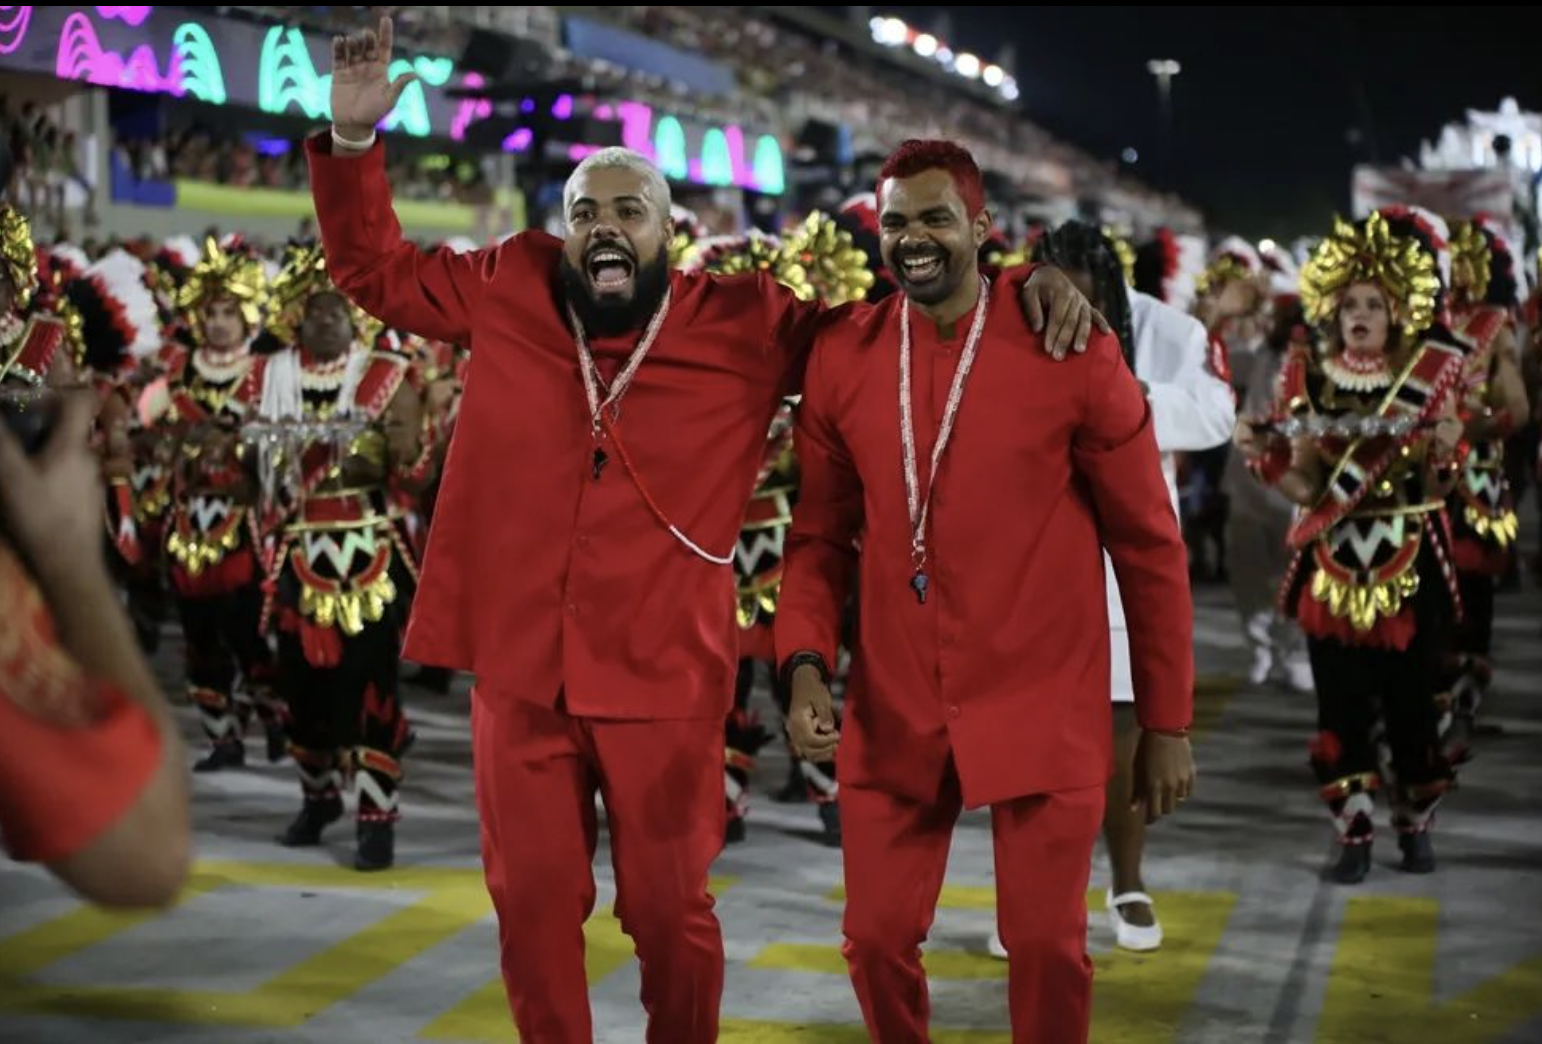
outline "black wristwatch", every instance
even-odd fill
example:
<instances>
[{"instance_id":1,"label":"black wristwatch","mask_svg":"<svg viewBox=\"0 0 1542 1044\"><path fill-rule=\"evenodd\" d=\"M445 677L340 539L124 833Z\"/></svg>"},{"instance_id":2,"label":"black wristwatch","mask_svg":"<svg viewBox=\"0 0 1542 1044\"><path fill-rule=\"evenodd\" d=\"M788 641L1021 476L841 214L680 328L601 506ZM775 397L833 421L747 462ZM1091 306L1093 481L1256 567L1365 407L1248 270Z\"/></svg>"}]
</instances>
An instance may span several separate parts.
<instances>
[{"instance_id":1,"label":"black wristwatch","mask_svg":"<svg viewBox=\"0 0 1542 1044\"><path fill-rule=\"evenodd\" d=\"M784 662L779 678L783 694L790 694L792 676L799 667L807 665L816 666L826 687L831 683L833 675L827 662L820 653L806 650L795 653Z\"/></svg>"}]
</instances>

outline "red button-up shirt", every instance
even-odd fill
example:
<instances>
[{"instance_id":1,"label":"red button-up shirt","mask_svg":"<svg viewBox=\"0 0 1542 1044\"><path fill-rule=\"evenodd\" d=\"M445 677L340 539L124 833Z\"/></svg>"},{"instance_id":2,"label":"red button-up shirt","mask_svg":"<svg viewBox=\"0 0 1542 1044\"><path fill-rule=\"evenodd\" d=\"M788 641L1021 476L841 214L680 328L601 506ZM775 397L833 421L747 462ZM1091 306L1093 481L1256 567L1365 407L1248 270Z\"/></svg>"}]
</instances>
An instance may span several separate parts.
<instances>
[{"instance_id":1,"label":"red button-up shirt","mask_svg":"<svg viewBox=\"0 0 1542 1044\"><path fill-rule=\"evenodd\" d=\"M1057 363L1040 350L1011 294L996 293L934 488L927 545L928 598L921 604L914 593L910 526L902 461L898 358L901 294L818 335L806 382L797 435L802 482L789 542L775 635L780 656L812 650L834 663L841 610L855 573L860 573L859 632L843 728L840 767L843 780L930 800L951 755L970 808L1029 794L1101 784L1111 771L1110 655L1102 548L1111 556L1127 612L1138 716L1145 727L1176 730L1189 726L1192 709L1192 614L1185 550L1164 483L1147 405L1112 336L1094 335L1085 357ZM972 314L944 341L931 321L913 312L912 401L920 488L925 491L931 453Z\"/></svg>"},{"instance_id":2,"label":"red button-up shirt","mask_svg":"<svg viewBox=\"0 0 1542 1044\"><path fill-rule=\"evenodd\" d=\"M308 142L313 193L331 274L353 301L394 327L472 349L464 399L446 464L404 654L413 660L473 671L484 695L554 705L561 693L571 714L628 719L721 717L731 705L737 652L733 572L689 551L655 519L612 446L600 480L593 479L591 426L573 337L561 307L557 273L562 243L540 232L523 233L488 251L423 251L404 241L393 211L380 146L358 158L333 157L325 136ZM653 501L686 536L717 556L732 552L777 404L801 384L814 326L834 313L800 301L765 274L718 278L672 272L670 315L621 403L619 433ZM602 371L613 374L639 339L634 335L590 344Z\"/></svg>"}]
</instances>

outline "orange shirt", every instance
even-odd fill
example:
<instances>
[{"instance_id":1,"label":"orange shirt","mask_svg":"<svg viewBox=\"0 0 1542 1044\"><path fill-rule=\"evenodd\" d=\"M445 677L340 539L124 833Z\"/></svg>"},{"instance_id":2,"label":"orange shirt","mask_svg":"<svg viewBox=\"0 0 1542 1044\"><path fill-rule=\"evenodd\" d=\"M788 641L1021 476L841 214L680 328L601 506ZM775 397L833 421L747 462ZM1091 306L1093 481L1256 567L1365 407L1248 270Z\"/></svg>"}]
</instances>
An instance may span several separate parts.
<instances>
[{"instance_id":1,"label":"orange shirt","mask_svg":"<svg viewBox=\"0 0 1542 1044\"><path fill-rule=\"evenodd\" d=\"M34 583L7 549L0 544L0 836L11 855L19 860L52 862L86 848L132 806L153 775L162 755L159 733L147 712L111 687L85 676L57 643L51 617Z\"/></svg>"}]
</instances>

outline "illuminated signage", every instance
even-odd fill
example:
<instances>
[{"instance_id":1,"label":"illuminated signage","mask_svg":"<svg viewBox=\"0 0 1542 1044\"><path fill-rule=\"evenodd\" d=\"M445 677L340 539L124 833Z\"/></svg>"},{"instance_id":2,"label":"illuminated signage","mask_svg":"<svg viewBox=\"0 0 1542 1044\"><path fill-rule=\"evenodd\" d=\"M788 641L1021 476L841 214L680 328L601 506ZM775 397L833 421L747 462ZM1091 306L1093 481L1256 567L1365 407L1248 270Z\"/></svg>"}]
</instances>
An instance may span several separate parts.
<instances>
[{"instance_id":1,"label":"illuminated signage","mask_svg":"<svg viewBox=\"0 0 1542 1044\"><path fill-rule=\"evenodd\" d=\"M0 51L9 67L110 87L193 98L208 103L245 105L275 114L293 114L320 121L329 119L330 74L319 71L330 65L330 38L282 25L267 27L210 16L205 9L166 7L37 7L0 8ZM422 137L433 135L454 137L465 103L444 96L444 87L480 84L473 73L458 78L453 60L421 55L396 59L391 73L416 72L420 81L407 88L380 128Z\"/></svg>"},{"instance_id":2,"label":"illuminated signage","mask_svg":"<svg viewBox=\"0 0 1542 1044\"><path fill-rule=\"evenodd\" d=\"M285 25L263 26L210 15L207 8L153 7L37 7L0 7L0 50L5 66L110 87L185 97L216 105L243 105L276 115L295 115L319 122L330 119L330 38ZM715 125L663 112L636 101L602 104L582 114L571 95L561 95L551 104L551 119L581 127L581 119L619 123L623 143L654 161L674 180L714 186L735 186L776 195L785 189L784 159L779 141L771 134L751 134L738 124ZM486 82L475 72L459 73L451 59L416 54L393 61L392 77L411 71L418 76L380 127L419 137L440 136L463 142L472 124L494 117L494 106L484 99L447 97L446 88L481 87ZM535 146L537 134L529 127L511 126L502 143L505 151L523 154ZM576 162L601 146L579 140L565 147L564 157ZM526 116L534 114L536 103L528 99L520 108Z\"/></svg>"},{"instance_id":3,"label":"illuminated signage","mask_svg":"<svg viewBox=\"0 0 1542 1044\"><path fill-rule=\"evenodd\" d=\"M702 185L746 188L768 194L781 194L785 189L784 160L779 140L771 134L761 134L750 139L738 124L717 126L661 112L639 101L600 104L593 109L592 119L620 124L622 144L652 160L668 178ZM535 144L535 133L523 126L504 138L503 150L524 154ZM575 118L574 98L562 94L552 103L551 118L560 122ZM566 157L576 163L602 146L580 142L567 146ZM521 107L528 114L534 110L534 102L528 99Z\"/></svg>"}]
</instances>

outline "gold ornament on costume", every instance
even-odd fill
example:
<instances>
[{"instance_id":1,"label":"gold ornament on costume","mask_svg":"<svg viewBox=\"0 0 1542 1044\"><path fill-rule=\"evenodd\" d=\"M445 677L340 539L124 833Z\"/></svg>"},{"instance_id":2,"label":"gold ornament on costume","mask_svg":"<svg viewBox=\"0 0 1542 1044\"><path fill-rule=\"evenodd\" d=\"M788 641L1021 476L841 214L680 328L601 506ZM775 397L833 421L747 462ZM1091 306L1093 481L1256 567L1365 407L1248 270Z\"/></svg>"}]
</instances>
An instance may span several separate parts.
<instances>
[{"instance_id":1,"label":"gold ornament on costume","mask_svg":"<svg viewBox=\"0 0 1542 1044\"><path fill-rule=\"evenodd\" d=\"M668 247L668 260L670 267L681 268L689 268L699 250L695 240L689 234L682 232L676 232Z\"/></svg>"},{"instance_id":2,"label":"gold ornament on costume","mask_svg":"<svg viewBox=\"0 0 1542 1044\"><path fill-rule=\"evenodd\" d=\"M840 228L833 217L815 210L797 227L788 232L782 249L788 257L788 267L798 266L820 301L833 306L864 299L875 280L868 266L866 253L856 246L850 233Z\"/></svg>"},{"instance_id":3,"label":"gold ornament on costume","mask_svg":"<svg viewBox=\"0 0 1542 1044\"><path fill-rule=\"evenodd\" d=\"M1461 292L1467 301L1480 302L1486 297L1492 274L1492 251L1481 229L1476 223L1464 220L1452 223L1451 256L1451 276L1452 290Z\"/></svg>"},{"instance_id":4,"label":"gold ornament on costume","mask_svg":"<svg viewBox=\"0 0 1542 1044\"><path fill-rule=\"evenodd\" d=\"M8 205L0 204L0 262L13 287L15 295L13 311L20 312L27 307L37 286L37 262L35 249L28 221L20 212Z\"/></svg>"},{"instance_id":5,"label":"gold ornament on costume","mask_svg":"<svg viewBox=\"0 0 1542 1044\"><path fill-rule=\"evenodd\" d=\"M266 328L285 344L291 345L297 342L306 304L312 297L324 293L335 293L346 302L357 339L366 344L372 343L384 325L354 304L333 282L327 269L324 250L320 243L291 244L286 252L282 269L272 282L267 294L268 314Z\"/></svg>"},{"instance_id":6,"label":"gold ornament on costume","mask_svg":"<svg viewBox=\"0 0 1542 1044\"><path fill-rule=\"evenodd\" d=\"M1518 515L1512 510L1507 509L1496 515L1492 515L1472 505L1465 505L1464 510L1464 520L1479 538L1490 541L1501 548L1508 548L1518 537Z\"/></svg>"},{"instance_id":7,"label":"gold ornament on costume","mask_svg":"<svg viewBox=\"0 0 1542 1044\"><path fill-rule=\"evenodd\" d=\"M302 583L300 611L322 628L338 627L346 636L355 637L362 632L367 624L380 622L385 616L386 609L397 599L397 589L388 572L381 572L376 578L361 585L340 585L334 590L318 590Z\"/></svg>"},{"instance_id":8,"label":"gold ornament on costume","mask_svg":"<svg viewBox=\"0 0 1542 1044\"><path fill-rule=\"evenodd\" d=\"M1135 281L1136 251L1129 241L1118 235L1111 227L1103 226L1101 231L1104 236L1111 244L1124 276L1126 283L1133 288Z\"/></svg>"},{"instance_id":9,"label":"gold ornament on costume","mask_svg":"<svg viewBox=\"0 0 1542 1044\"><path fill-rule=\"evenodd\" d=\"M65 329L64 336L64 344L77 371L85 369L87 349L84 330L85 324L84 318L74 303L61 295L53 304L52 314L63 323Z\"/></svg>"},{"instance_id":10,"label":"gold ornament on costume","mask_svg":"<svg viewBox=\"0 0 1542 1044\"><path fill-rule=\"evenodd\" d=\"M1255 278L1255 274L1244 261L1232 255L1223 255L1200 273L1196 280L1196 293L1202 295L1219 290L1233 280L1249 280Z\"/></svg>"},{"instance_id":11,"label":"gold ornament on costume","mask_svg":"<svg viewBox=\"0 0 1542 1044\"><path fill-rule=\"evenodd\" d=\"M753 232L747 235L699 241L684 268L719 275L731 275L757 271L767 272L804 302L817 299L832 305L863 299L874 281L864 252L856 247L849 233L839 229L832 218L816 210L782 239Z\"/></svg>"},{"instance_id":12,"label":"gold ornament on costume","mask_svg":"<svg viewBox=\"0 0 1542 1044\"><path fill-rule=\"evenodd\" d=\"M1355 283L1376 283L1389 295L1394 320L1402 329L1405 343L1411 343L1434 323L1441 284L1435 259L1415 238L1396 235L1379 211L1357 226L1336 218L1333 232L1319 244L1301 272L1301 299L1306 318L1317 326L1332 322L1344 292Z\"/></svg>"},{"instance_id":13,"label":"gold ornament on costume","mask_svg":"<svg viewBox=\"0 0 1542 1044\"><path fill-rule=\"evenodd\" d=\"M699 242L697 253L692 260L692 268L718 275L732 275L765 270L776 276L785 264L780 239L757 232L752 232L744 236L719 237Z\"/></svg>"},{"instance_id":14,"label":"gold ornament on costume","mask_svg":"<svg viewBox=\"0 0 1542 1044\"><path fill-rule=\"evenodd\" d=\"M1412 598L1419 590L1419 575L1413 563L1414 555L1403 555L1400 568L1351 573L1332 560L1330 548L1320 542L1314 550L1317 566L1309 587L1311 598L1325 606L1333 617L1347 620L1357 632L1364 633L1374 628L1379 620L1395 617L1402 611L1406 600Z\"/></svg>"},{"instance_id":15,"label":"gold ornament on costume","mask_svg":"<svg viewBox=\"0 0 1542 1044\"><path fill-rule=\"evenodd\" d=\"M994 251L987 254L986 260L988 264L1002 269L1024 265L1031 261L1031 248L1026 244L1020 247L1004 251Z\"/></svg>"},{"instance_id":16,"label":"gold ornament on costume","mask_svg":"<svg viewBox=\"0 0 1542 1044\"><path fill-rule=\"evenodd\" d=\"M208 303L229 295L236 300L249 330L254 332L259 328L267 287L266 277L260 260L243 249L226 250L213 237L206 239L203 257L190 271L178 294L177 306L187 317L201 338L201 311Z\"/></svg>"},{"instance_id":17,"label":"gold ornament on costume","mask_svg":"<svg viewBox=\"0 0 1542 1044\"><path fill-rule=\"evenodd\" d=\"M226 518L210 530L198 530L186 514L179 514L173 529L167 539L167 551L190 577L196 578L207 570L219 565L229 553L240 547L244 514L240 509L232 509Z\"/></svg>"}]
</instances>

